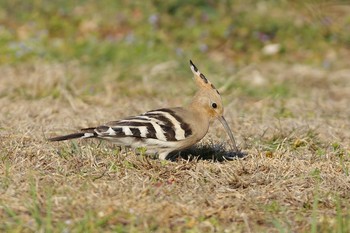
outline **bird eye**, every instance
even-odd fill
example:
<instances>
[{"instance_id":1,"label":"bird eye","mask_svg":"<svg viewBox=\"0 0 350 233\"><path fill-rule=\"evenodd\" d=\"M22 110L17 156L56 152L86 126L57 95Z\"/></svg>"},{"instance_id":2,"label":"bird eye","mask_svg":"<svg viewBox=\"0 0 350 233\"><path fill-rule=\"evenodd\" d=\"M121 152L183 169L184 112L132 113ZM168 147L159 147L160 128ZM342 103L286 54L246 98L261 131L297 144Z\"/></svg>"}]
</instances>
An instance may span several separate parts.
<instances>
[{"instance_id":1,"label":"bird eye","mask_svg":"<svg viewBox=\"0 0 350 233\"><path fill-rule=\"evenodd\" d=\"M217 104L216 103L212 103L212 106L214 109L217 108Z\"/></svg>"}]
</instances>

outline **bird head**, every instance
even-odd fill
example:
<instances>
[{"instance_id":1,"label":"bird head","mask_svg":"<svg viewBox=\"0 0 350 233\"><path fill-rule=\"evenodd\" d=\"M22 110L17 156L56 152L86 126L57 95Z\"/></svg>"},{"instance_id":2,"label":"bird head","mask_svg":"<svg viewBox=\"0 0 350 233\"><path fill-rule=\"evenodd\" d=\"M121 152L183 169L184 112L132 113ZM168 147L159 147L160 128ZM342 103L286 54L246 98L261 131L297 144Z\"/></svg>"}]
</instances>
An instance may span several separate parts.
<instances>
[{"instance_id":1,"label":"bird head","mask_svg":"<svg viewBox=\"0 0 350 233\"><path fill-rule=\"evenodd\" d=\"M222 124L230 138L232 143L232 149L238 151L232 132L225 119L223 115L224 109L220 93L210 81L206 78L204 74L201 73L190 59L190 67L194 75L194 79L197 86L198 90L193 99L191 105L196 108L200 110L209 117L209 122L215 121L213 120L218 119Z\"/></svg>"},{"instance_id":2,"label":"bird head","mask_svg":"<svg viewBox=\"0 0 350 233\"><path fill-rule=\"evenodd\" d=\"M222 116L224 111L222 100L219 91L215 87L198 69L193 63L194 62L190 61L190 67L194 75L194 79L198 89L193 100L194 104L198 107L205 111L209 118L210 122Z\"/></svg>"}]
</instances>

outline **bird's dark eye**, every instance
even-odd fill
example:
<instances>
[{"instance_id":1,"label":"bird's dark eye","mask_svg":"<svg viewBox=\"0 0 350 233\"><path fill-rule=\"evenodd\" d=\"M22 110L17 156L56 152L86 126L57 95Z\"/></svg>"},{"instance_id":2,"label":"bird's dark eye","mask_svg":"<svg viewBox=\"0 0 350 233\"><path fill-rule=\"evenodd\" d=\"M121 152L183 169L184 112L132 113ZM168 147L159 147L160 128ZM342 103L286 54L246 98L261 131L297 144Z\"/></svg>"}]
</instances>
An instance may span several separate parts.
<instances>
[{"instance_id":1,"label":"bird's dark eye","mask_svg":"<svg viewBox=\"0 0 350 233\"><path fill-rule=\"evenodd\" d=\"M217 104L216 103L212 103L212 106L214 109L217 108Z\"/></svg>"}]
</instances>

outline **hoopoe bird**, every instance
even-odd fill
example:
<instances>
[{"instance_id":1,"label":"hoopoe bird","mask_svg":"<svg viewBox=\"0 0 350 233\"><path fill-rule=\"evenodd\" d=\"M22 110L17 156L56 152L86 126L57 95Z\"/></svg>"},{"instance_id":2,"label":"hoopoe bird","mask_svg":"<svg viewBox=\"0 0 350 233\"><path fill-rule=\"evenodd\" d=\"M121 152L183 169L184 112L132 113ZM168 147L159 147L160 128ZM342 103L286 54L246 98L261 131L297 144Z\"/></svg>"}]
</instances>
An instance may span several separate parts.
<instances>
[{"instance_id":1,"label":"hoopoe bird","mask_svg":"<svg viewBox=\"0 0 350 233\"><path fill-rule=\"evenodd\" d=\"M222 100L219 92L214 86L198 69L190 59L190 67L194 75L194 79L197 86L198 90L192 100L187 106L171 108L163 108L146 112L140 115L128 117L124 119L109 122L100 126L83 129L79 132L67 135L50 138L49 141L59 141L79 138L83 139L92 138L104 139L115 143L120 146L124 146L134 148L146 148L146 154L157 154L159 159L170 159L169 153L178 152L191 146L198 142L207 134L210 123L217 119L221 122L225 130L229 136L232 144L231 148L237 153L241 152L237 148L232 132L223 115L224 111Z\"/></svg>"}]
</instances>

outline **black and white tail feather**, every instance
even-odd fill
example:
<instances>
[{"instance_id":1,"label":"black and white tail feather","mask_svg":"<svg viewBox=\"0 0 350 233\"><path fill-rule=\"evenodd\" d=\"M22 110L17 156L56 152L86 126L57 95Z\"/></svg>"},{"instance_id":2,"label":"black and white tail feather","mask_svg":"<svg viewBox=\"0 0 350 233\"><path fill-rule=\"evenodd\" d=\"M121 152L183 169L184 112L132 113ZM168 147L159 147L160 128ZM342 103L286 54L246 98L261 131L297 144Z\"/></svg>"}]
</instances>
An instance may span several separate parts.
<instances>
[{"instance_id":1,"label":"black and white tail feather","mask_svg":"<svg viewBox=\"0 0 350 233\"><path fill-rule=\"evenodd\" d=\"M186 149L201 140L206 135L210 123L217 118L223 125L231 140L233 150L240 153L236 146L232 133L223 115L223 107L221 97L219 93L212 83L202 74L194 64L190 60L190 67L194 75L194 79L196 84L199 89L189 105L184 107L170 108L164 108L150 111L140 115L130 117L116 121L113 121L97 127L87 128L81 130L81 132L50 138L49 141L60 141L78 138L84 139L89 138L95 138L109 140L121 146L125 146L134 148L145 147L147 154L158 154L159 159L168 159L170 153Z\"/></svg>"}]
</instances>

